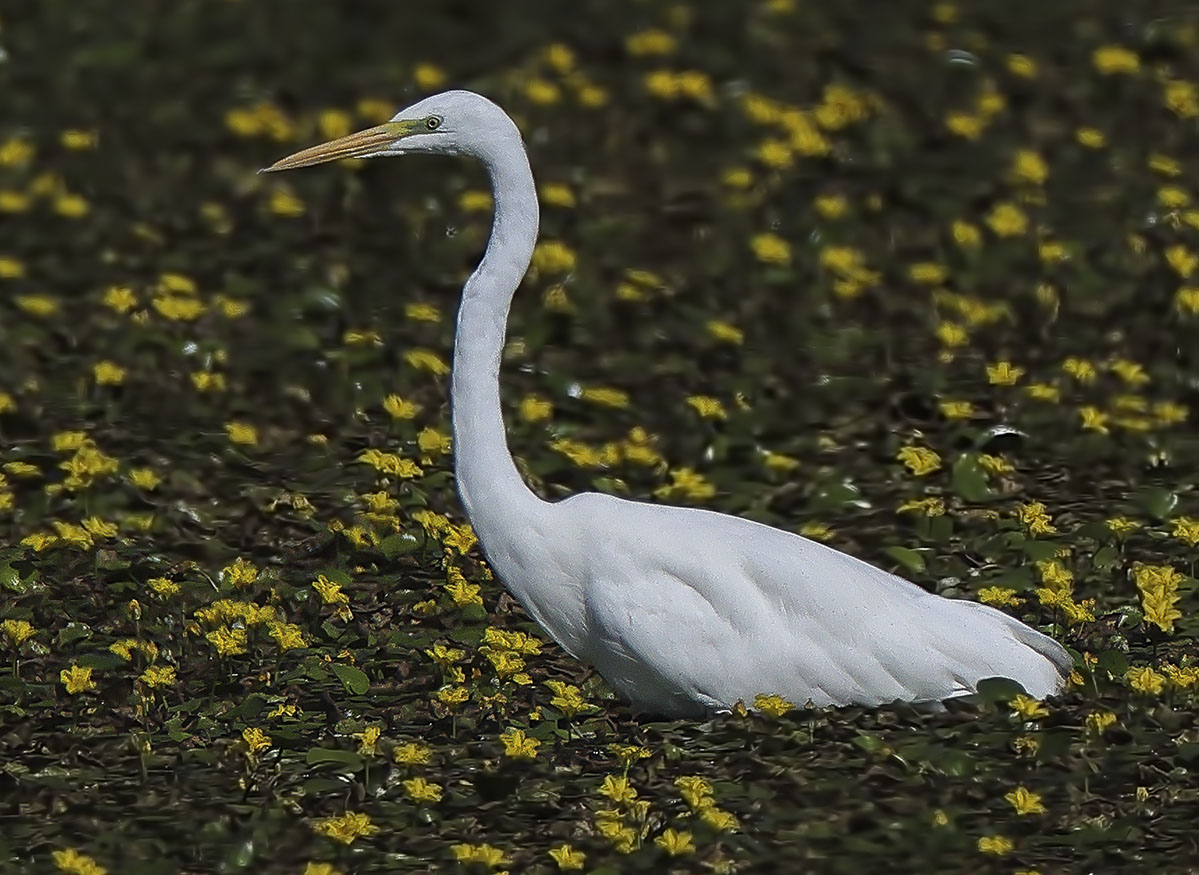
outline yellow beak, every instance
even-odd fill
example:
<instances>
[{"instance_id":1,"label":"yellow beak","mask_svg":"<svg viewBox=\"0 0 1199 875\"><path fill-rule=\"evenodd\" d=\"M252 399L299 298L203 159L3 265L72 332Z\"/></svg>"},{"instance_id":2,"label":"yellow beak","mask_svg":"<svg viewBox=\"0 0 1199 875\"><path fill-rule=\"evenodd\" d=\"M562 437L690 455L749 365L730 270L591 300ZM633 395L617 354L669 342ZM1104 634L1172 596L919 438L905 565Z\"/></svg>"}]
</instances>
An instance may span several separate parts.
<instances>
[{"instance_id":1,"label":"yellow beak","mask_svg":"<svg viewBox=\"0 0 1199 875\"><path fill-rule=\"evenodd\" d=\"M281 159L259 172L270 172L295 169L314 165L345 158L358 158L373 154L411 132L408 126L402 123L387 123L351 134L300 151Z\"/></svg>"}]
</instances>

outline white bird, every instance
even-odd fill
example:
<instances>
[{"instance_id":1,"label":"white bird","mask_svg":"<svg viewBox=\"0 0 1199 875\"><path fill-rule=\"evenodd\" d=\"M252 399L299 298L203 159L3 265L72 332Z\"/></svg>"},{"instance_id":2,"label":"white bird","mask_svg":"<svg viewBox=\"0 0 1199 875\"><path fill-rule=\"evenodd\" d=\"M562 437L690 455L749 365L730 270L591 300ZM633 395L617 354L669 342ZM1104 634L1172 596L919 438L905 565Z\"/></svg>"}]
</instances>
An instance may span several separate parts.
<instances>
[{"instance_id":1,"label":"white bird","mask_svg":"<svg viewBox=\"0 0 1199 875\"><path fill-rule=\"evenodd\" d=\"M461 499L486 556L509 591L556 642L576 658L590 663L639 712L686 717L753 703L758 694L776 694L798 705L879 705L896 701L931 703L971 694L983 678L1015 679L1036 699L1058 692L1073 660L1060 643L990 606L939 596L823 544L755 522L706 510L663 506L585 492L555 503L540 500L525 484L508 449L500 401L499 370L511 300L528 267L538 234L539 208L527 154L517 125L497 104L471 91L451 91L426 98L380 125L295 153L265 170L287 170L339 159L422 153L463 154L484 162L495 194L493 228L485 256L463 288L453 360L451 395L456 473Z\"/></svg>"}]
</instances>

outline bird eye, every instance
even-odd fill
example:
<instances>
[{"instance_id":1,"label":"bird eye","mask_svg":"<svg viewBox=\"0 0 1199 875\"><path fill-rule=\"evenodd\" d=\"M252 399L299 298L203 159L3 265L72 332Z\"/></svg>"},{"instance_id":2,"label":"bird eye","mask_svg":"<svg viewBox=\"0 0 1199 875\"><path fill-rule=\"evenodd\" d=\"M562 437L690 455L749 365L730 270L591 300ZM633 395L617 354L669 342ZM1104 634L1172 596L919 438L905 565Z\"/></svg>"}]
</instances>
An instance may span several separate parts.
<instances>
[{"instance_id":1,"label":"bird eye","mask_svg":"<svg viewBox=\"0 0 1199 875\"><path fill-rule=\"evenodd\" d=\"M436 116L432 116L427 118L425 123L428 130L430 131L434 131L438 129L442 123L442 119Z\"/></svg>"}]
</instances>

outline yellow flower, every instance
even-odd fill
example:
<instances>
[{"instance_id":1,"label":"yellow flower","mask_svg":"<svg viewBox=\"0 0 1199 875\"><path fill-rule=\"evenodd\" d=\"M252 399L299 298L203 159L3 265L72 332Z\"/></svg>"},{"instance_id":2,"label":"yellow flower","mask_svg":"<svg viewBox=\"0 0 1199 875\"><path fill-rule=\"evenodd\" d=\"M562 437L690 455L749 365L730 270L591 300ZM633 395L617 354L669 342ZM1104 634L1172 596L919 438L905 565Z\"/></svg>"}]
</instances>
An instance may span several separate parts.
<instances>
[{"instance_id":1,"label":"yellow flower","mask_svg":"<svg viewBox=\"0 0 1199 875\"><path fill-rule=\"evenodd\" d=\"M628 782L628 778L611 775L605 777L597 792L602 796L606 796L614 802L619 803L625 803L632 802L637 796L637 791Z\"/></svg>"},{"instance_id":2,"label":"yellow flower","mask_svg":"<svg viewBox=\"0 0 1199 875\"><path fill-rule=\"evenodd\" d=\"M1096 70L1105 75L1136 73L1140 68L1140 60L1138 55L1133 51L1122 46L1114 45L1106 45L1094 50L1092 54L1092 63Z\"/></svg>"},{"instance_id":3,"label":"yellow flower","mask_svg":"<svg viewBox=\"0 0 1199 875\"><path fill-rule=\"evenodd\" d=\"M245 629L223 627L211 631L205 634L205 638L214 648L221 657L244 654L247 648L247 633Z\"/></svg>"},{"instance_id":4,"label":"yellow flower","mask_svg":"<svg viewBox=\"0 0 1199 875\"><path fill-rule=\"evenodd\" d=\"M1133 567L1133 576L1142 599L1142 607L1146 621L1155 625L1165 632L1174 632L1174 620L1180 619L1182 615L1176 606L1180 599L1179 586L1184 579L1172 566L1158 566L1136 563Z\"/></svg>"},{"instance_id":5,"label":"yellow flower","mask_svg":"<svg viewBox=\"0 0 1199 875\"><path fill-rule=\"evenodd\" d=\"M795 705L781 696L770 694L757 694L754 699L754 710L775 718L780 717L795 709Z\"/></svg>"},{"instance_id":6,"label":"yellow flower","mask_svg":"<svg viewBox=\"0 0 1199 875\"><path fill-rule=\"evenodd\" d=\"M1181 118L1193 118L1199 115L1199 87L1192 83L1184 80L1170 80L1165 83L1163 89L1163 104Z\"/></svg>"},{"instance_id":7,"label":"yellow flower","mask_svg":"<svg viewBox=\"0 0 1199 875\"><path fill-rule=\"evenodd\" d=\"M157 594L162 597L166 598L177 594L181 588L178 584L166 578L153 578L146 581L146 584Z\"/></svg>"},{"instance_id":8,"label":"yellow flower","mask_svg":"<svg viewBox=\"0 0 1199 875\"><path fill-rule=\"evenodd\" d=\"M26 620L5 619L0 625L0 629L15 648L19 647L35 635L35 628Z\"/></svg>"},{"instance_id":9,"label":"yellow flower","mask_svg":"<svg viewBox=\"0 0 1199 875\"><path fill-rule=\"evenodd\" d=\"M431 748L419 742L407 742L395 747L392 755L395 762L401 765L426 765L431 761L433 752Z\"/></svg>"},{"instance_id":10,"label":"yellow flower","mask_svg":"<svg viewBox=\"0 0 1199 875\"><path fill-rule=\"evenodd\" d=\"M303 636L301 627L295 624L272 621L268 621L267 627L269 633L282 651L307 647L306 641Z\"/></svg>"},{"instance_id":11,"label":"yellow flower","mask_svg":"<svg viewBox=\"0 0 1199 875\"><path fill-rule=\"evenodd\" d=\"M436 306L428 303L414 302L405 305L405 317L414 321L437 323L441 321L441 312Z\"/></svg>"},{"instance_id":12,"label":"yellow flower","mask_svg":"<svg viewBox=\"0 0 1199 875\"><path fill-rule=\"evenodd\" d=\"M482 607L481 586L467 582L459 573L456 578L442 587L450 596L456 606L463 608L475 606Z\"/></svg>"},{"instance_id":13,"label":"yellow flower","mask_svg":"<svg viewBox=\"0 0 1199 875\"><path fill-rule=\"evenodd\" d=\"M429 63L419 63L413 71L413 79L421 90L430 91L442 87L446 81L446 74L438 67Z\"/></svg>"},{"instance_id":14,"label":"yellow flower","mask_svg":"<svg viewBox=\"0 0 1199 875\"><path fill-rule=\"evenodd\" d=\"M543 240L536 245L533 253L531 262L533 270L538 273L553 274L561 274L568 273L576 267L576 257L573 251L561 241L553 240Z\"/></svg>"},{"instance_id":15,"label":"yellow flower","mask_svg":"<svg viewBox=\"0 0 1199 875\"><path fill-rule=\"evenodd\" d=\"M99 864L92 858L68 847L67 849L52 852L52 858L59 869L72 875L107 875L108 870Z\"/></svg>"},{"instance_id":16,"label":"yellow flower","mask_svg":"<svg viewBox=\"0 0 1199 875\"><path fill-rule=\"evenodd\" d=\"M944 122L947 129L956 135L969 140L977 140L986 126L986 120L979 116L959 111L955 111L946 115Z\"/></svg>"},{"instance_id":17,"label":"yellow flower","mask_svg":"<svg viewBox=\"0 0 1199 875\"><path fill-rule=\"evenodd\" d=\"M408 797L414 801L422 803L437 803L443 798L443 788L436 784L432 783L421 777L415 777L401 782Z\"/></svg>"},{"instance_id":18,"label":"yellow flower","mask_svg":"<svg viewBox=\"0 0 1199 875\"><path fill-rule=\"evenodd\" d=\"M257 579L258 571L255 566L244 558L238 557L233 564L225 567L222 572L222 578L237 588L243 588L251 584Z\"/></svg>"},{"instance_id":19,"label":"yellow flower","mask_svg":"<svg viewBox=\"0 0 1199 875\"><path fill-rule=\"evenodd\" d=\"M939 408L941 412L947 419L954 420L968 419L974 415L974 408L972 403L968 401L944 401L939 404Z\"/></svg>"},{"instance_id":20,"label":"yellow flower","mask_svg":"<svg viewBox=\"0 0 1199 875\"><path fill-rule=\"evenodd\" d=\"M227 384L224 374L205 371L198 371L190 374L190 379L197 390L202 392L209 391L217 392L226 390Z\"/></svg>"},{"instance_id":21,"label":"yellow flower","mask_svg":"<svg viewBox=\"0 0 1199 875\"><path fill-rule=\"evenodd\" d=\"M800 464L798 460L788 455L771 451L764 451L762 455L762 459L765 466L770 470L783 472L793 470L799 467Z\"/></svg>"},{"instance_id":22,"label":"yellow flower","mask_svg":"<svg viewBox=\"0 0 1199 875\"><path fill-rule=\"evenodd\" d=\"M563 844L550 850L548 855L555 861L560 871L579 870L584 868L586 858L583 852L574 850L569 844Z\"/></svg>"},{"instance_id":23,"label":"yellow flower","mask_svg":"<svg viewBox=\"0 0 1199 875\"><path fill-rule=\"evenodd\" d=\"M1160 695L1163 691L1166 680L1165 676L1147 666L1129 668L1126 674L1126 679L1133 690L1142 694L1156 696Z\"/></svg>"},{"instance_id":24,"label":"yellow flower","mask_svg":"<svg viewBox=\"0 0 1199 875\"><path fill-rule=\"evenodd\" d=\"M692 396L687 399L687 404L695 410L702 418L722 420L727 419L727 412L719 400L710 396Z\"/></svg>"},{"instance_id":25,"label":"yellow flower","mask_svg":"<svg viewBox=\"0 0 1199 875\"><path fill-rule=\"evenodd\" d=\"M335 868L332 864L324 862L316 862L308 861L302 875L343 875L342 871Z\"/></svg>"},{"instance_id":26,"label":"yellow flower","mask_svg":"<svg viewBox=\"0 0 1199 875\"><path fill-rule=\"evenodd\" d=\"M547 47L544 52L544 58L549 67L559 73L568 73L575 67L575 59L573 51L566 44L556 43Z\"/></svg>"},{"instance_id":27,"label":"yellow flower","mask_svg":"<svg viewBox=\"0 0 1199 875\"><path fill-rule=\"evenodd\" d=\"M943 499L934 497L915 500L910 500L902 504L897 508L897 512L919 511L929 517L935 517L945 515L945 505Z\"/></svg>"},{"instance_id":28,"label":"yellow flower","mask_svg":"<svg viewBox=\"0 0 1199 875\"><path fill-rule=\"evenodd\" d=\"M37 317L45 317L55 314L59 308L58 302L54 299L44 295L19 295L14 300L18 307L30 315Z\"/></svg>"},{"instance_id":29,"label":"yellow flower","mask_svg":"<svg viewBox=\"0 0 1199 875\"><path fill-rule=\"evenodd\" d=\"M348 812L342 816L325 818L317 823L314 828L318 833L349 846L359 837L371 835L380 829L371 822L369 814Z\"/></svg>"},{"instance_id":30,"label":"yellow flower","mask_svg":"<svg viewBox=\"0 0 1199 875\"><path fill-rule=\"evenodd\" d=\"M1029 222L1026 214L1016 205L1008 202L996 204L988 214L985 220L988 225L997 236L1004 237L1020 236L1026 232Z\"/></svg>"},{"instance_id":31,"label":"yellow flower","mask_svg":"<svg viewBox=\"0 0 1199 875\"><path fill-rule=\"evenodd\" d=\"M502 850L488 844L469 844L463 843L451 845L451 850L458 862L466 864L474 863L493 868L506 864L508 861Z\"/></svg>"},{"instance_id":32,"label":"yellow flower","mask_svg":"<svg viewBox=\"0 0 1199 875\"><path fill-rule=\"evenodd\" d=\"M54 199L54 210L59 214L69 218L78 218L87 214L90 210L90 205L86 199L77 194L63 193Z\"/></svg>"},{"instance_id":33,"label":"yellow flower","mask_svg":"<svg viewBox=\"0 0 1199 875\"><path fill-rule=\"evenodd\" d=\"M521 403L520 410L522 418L528 422L538 422L550 418L553 412L553 406L551 402L536 395L525 396Z\"/></svg>"},{"instance_id":34,"label":"yellow flower","mask_svg":"<svg viewBox=\"0 0 1199 875\"><path fill-rule=\"evenodd\" d=\"M1058 531L1052 523L1051 517L1047 513L1043 503L1034 501L1022 505L1017 511L1017 517L1026 528L1030 534L1036 535L1043 534L1053 534Z\"/></svg>"},{"instance_id":35,"label":"yellow flower","mask_svg":"<svg viewBox=\"0 0 1199 875\"><path fill-rule=\"evenodd\" d=\"M1075 134L1075 138L1078 143L1083 146L1090 149L1099 149L1105 147L1107 140L1103 132L1093 127L1083 127L1076 130Z\"/></svg>"},{"instance_id":36,"label":"yellow flower","mask_svg":"<svg viewBox=\"0 0 1199 875\"><path fill-rule=\"evenodd\" d=\"M1012 161L1011 173L1017 180L1034 185L1042 185L1048 177L1048 166L1043 158L1034 151L1025 149L1017 151Z\"/></svg>"},{"instance_id":37,"label":"yellow flower","mask_svg":"<svg viewBox=\"0 0 1199 875\"><path fill-rule=\"evenodd\" d=\"M582 712L595 710L597 706L587 703L578 687L558 681L548 681L544 684L555 694L551 700L551 705L564 713L568 718Z\"/></svg>"},{"instance_id":38,"label":"yellow flower","mask_svg":"<svg viewBox=\"0 0 1199 875\"><path fill-rule=\"evenodd\" d=\"M964 248L975 248L981 244L981 233L976 226L968 222L959 219L954 221L951 228L951 232L955 242L960 246Z\"/></svg>"},{"instance_id":39,"label":"yellow flower","mask_svg":"<svg viewBox=\"0 0 1199 875\"><path fill-rule=\"evenodd\" d=\"M1038 794L1033 793L1023 786L1018 786L1012 791L1006 794L1004 798L1013 806L1017 815L1043 814L1047 811Z\"/></svg>"},{"instance_id":40,"label":"yellow flower","mask_svg":"<svg viewBox=\"0 0 1199 875\"><path fill-rule=\"evenodd\" d=\"M1016 366L1005 360L985 367L989 383L996 385L1010 386L1018 382L1024 373L1024 368Z\"/></svg>"},{"instance_id":41,"label":"yellow flower","mask_svg":"<svg viewBox=\"0 0 1199 875\"><path fill-rule=\"evenodd\" d=\"M557 183L549 183L541 186L540 193L541 200L548 205L564 208L572 208L576 206L575 196L568 185Z\"/></svg>"},{"instance_id":42,"label":"yellow flower","mask_svg":"<svg viewBox=\"0 0 1199 875\"><path fill-rule=\"evenodd\" d=\"M845 215L849 209L849 201L842 195L836 194L818 196L814 202L814 209L822 216L829 219L836 219Z\"/></svg>"},{"instance_id":43,"label":"yellow flower","mask_svg":"<svg viewBox=\"0 0 1199 875\"><path fill-rule=\"evenodd\" d=\"M1096 734L1102 734L1109 726L1114 725L1117 721L1117 716L1111 712L1094 712L1087 714L1085 721L1087 729Z\"/></svg>"},{"instance_id":44,"label":"yellow flower","mask_svg":"<svg viewBox=\"0 0 1199 875\"><path fill-rule=\"evenodd\" d=\"M794 156L789 146L786 142L776 139L768 139L759 144L756 150L756 156L761 163L773 169L784 169L790 167L794 162Z\"/></svg>"},{"instance_id":45,"label":"yellow flower","mask_svg":"<svg viewBox=\"0 0 1199 875\"><path fill-rule=\"evenodd\" d=\"M982 853L994 856L1004 856L1012 852L1015 846L1013 842L1005 836L997 835L980 837L977 841L977 848Z\"/></svg>"},{"instance_id":46,"label":"yellow flower","mask_svg":"<svg viewBox=\"0 0 1199 875\"><path fill-rule=\"evenodd\" d=\"M691 832L674 830L673 828L667 828L660 836L655 839L655 844L664 850L671 857L694 853L696 849Z\"/></svg>"},{"instance_id":47,"label":"yellow flower","mask_svg":"<svg viewBox=\"0 0 1199 875\"><path fill-rule=\"evenodd\" d=\"M1042 702L1024 694L1018 694L1010 702L1014 713L1018 715L1022 720L1029 721L1049 716L1049 712Z\"/></svg>"},{"instance_id":48,"label":"yellow flower","mask_svg":"<svg viewBox=\"0 0 1199 875\"><path fill-rule=\"evenodd\" d=\"M0 212L9 213L17 213L26 212L29 208L31 199L26 193L8 189L0 190Z\"/></svg>"},{"instance_id":49,"label":"yellow flower","mask_svg":"<svg viewBox=\"0 0 1199 875\"><path fill-rule=\"evenodd\" d=\"M597 387L584 387L579 396L583 400L604 406L616 408L624 408L628 407L630 400L627 392L613 388Z\"/></svg>"},{"instance_id":50,"label":"yellow flower","mask_svg":"<svg viewBox=\"0 0 1199 875\"><path fill-rule=\"evenodd\" d=\"M900 449L896 458L905 465L911 473L917 476L923 476L941 469L941 458L936 452L928 448L908 445Z\"/></svg>"},{"instance_id":51,"label":"yellow flower","mask_svg":"<svg viewBox=\"0 0 1199 875\"><path fill-rule=\"evenodd\" d=\"M311 585L317 592L324 604L337 605L349 605L349 596L341 590L341 585L328 579L325 574L319 574L317 578Z\"/></svg>"},{"instance_id":52,"label":"yellow flower","mask_svg":"<svg viewBox=\"0 0 1199 875\"><path fill-rule=\"evenodd\" d=\"M459 208L464 212L489 212L492 208L493 204L492 195L488 192L477 190L469 190L462 193L459 197Z\"/></svg>"},{"instance_id":53,"label":"yellow flower","mask_svg":"<svg viewBox=\"0 0 1199 875\"><path fill-rule=\"evenodd\" d=\"M384 410L394 419L409 420L415 418L421 409L420 405L406 400L399 395L391 394L384 399L383 406Z\"/></svg>"},{"instance_id":54,"label":"yellow flower","mask_svg":"<svg viewBox=\"0 0 1199 875\"><path fill-rule=\"evenodd\" d=\"M1199 545L1199 520L1195 520L1188 517L1179 517L1172 520L1173 531L1173 535L1186 543L1192 547Z\"/></svg>"},{"instance_id":55,"label":"yellow flower","mask_svg":"<svg viewBox=\"0 0 1199 875\"><path fill-rule=\"evenodd\" d=\"M506 756L516 759L532 759L536 758L541 741L530 737L521 729L509 728L499 737L503 744Z\"/></svg>"},{"instance_id":56,"label":"yellow flower","mask_svg":"<svg viewBox=\"0 0 1199 875\"><path fill-rule=\"evenodd\" d=\"M277 215L293 218L303 215L305 211L305 207L302 201L289 189L282 187L277 187L271 191L268 203L270 211Z\"/></svg>"},{"instance_id":57,"label":"yellow flower","mask_svg":"<svg viewBox=\"0 0 1199 875\"><path fill-rule=\"evenodd\" d=\"M936 330L936 334L939 340L947 347L953 348L963 346L969 342L969 335L963 327L957 323L946 321L942 321L938 326Z\"/></svg>"},{"instance_id":58,"label":"yellow flower","mask_svg":"<svg viewBox=\"0 0 1199 875\"><path fill-rule=\"evenodd\" d=\"M251 446L256 446L258 442L258 432L256 427L250 424L238 421L226 423L225 428L230 441L238 445Z\"/></svg>"},{"instance_id":59,"label":"yellow flower","mask_svg":"<svg viewBox=\"0 0 1199 875\"><path fill-rule=\"evenodd\" d=\"M755 256L759 261L769 264L790 264L790 245L780 237L772 233L764 233L751 238L750 245Z\"/></svg>"},{"instance_id":60,"label":"yellow flower","mask_svg":"<svg viewBox=\"0 0 1199 875\"><path fill-rule=\"evenodd\" d=\"M533 104L550 105L557 103L561 97L561 91L555 83L539 78L533 78L524 84L524 94Z\"/></svg>"},{"instance_id":61,"label":"yellow flower","mask_svg":"<svg viewBox=\"0 0 1199 875\"><path fill-rule=\"evenodd\" d=\"M404 353L404 361L412 367L429 372L435 376L442 376L450 373L450 368L438 354L430 350L414 349Z\"/></svg>"},{"instance_id":62,"label":"yellow flower","mask_svg":"<svg viewBox=\"0 0 1199 875\"><path fill-rule=\"evenodd\" d=\"M1150 377L1139 363L1125 359L1114 359L1110 365L1110 370L1122 379L1126 384L1137 386L1143 385L1150 382Z\"/></svg>"},{"instance_id":63,"label":"yellow flower","mask_svg":"<svg viewBox=\"0 0 1199 875\"><path fill-rule=\"evenodd\" d=\"M1183 287L1178 290L1175 297L1175 308L1181 313L1188 315L1194 315L1199 314L1199 288L1193 287Z\"/></svg>"},{"instance_id":64,"label":"yellow flower","mask_svg":"<svg viewBox=\"0 0 1199 875\"><path fill-rule=\"evenodd\" d=\"M625 42L626 51L635 56L658 55L665 55L673 53L676 48L676 39L670 34L660 29L649 29L630 35Z\"/></svg>"},{"instance_id":65,"label":"yellow flower","mask_svg":"<svg viewBox=\"0 0 1199 875\"><path fill-rule=\"evenodd\" d=\"M979 591L979 600L985 604L997 607L1016 606L1019 600L1016 596L1016 591L1010 588L996 587L986 587Z\"/></svg>"},{"instance_id":66,"label":"yellow flower","mask_svg":"<svg viewBox=\"0 0 1199 875\"><path fill-rule=\"evenodd\" d=\"M748 169L740 167L735 167L729 169L724 172L721 178L722 183L727 187L742 190L750 188L753 183L753 175Z\"/></svg>"},{"instance_id":67,"label":"yellow flower","mask_svg":"<svg viewBox=\"0 0 1199 875\"><path fill-rule=\"evenodd\" d=\"M177 681L175 668L170 666L149 666L141 675L139 679L149 687L155 688L172 685Z\"/></svg>"},{"instance_id":68,"label":"yellow flower","mask_svg":"<svg viewBox=\"0 0 1199 875\"><path fill-rule=\"evenodd\" d=\"M940 285L946 280L948 273L943 265L933 262L924 262L911 265L908 270L909 276L913 281L927 285Z\"/></svg>"},{"instance_id":69,"label":"yellow flower","mask_svg":"<svg viewBox=\"0 0 1199 875\"><path fill-rule=\"evenodd\" d=\"M33 157L34 147L24 137L14 136L0 144L0 166L13 166L26 164Z\"/></svg>"},{"instance_id":70,"label":"yellow flower","mask_svg":"<svg viewBox=\"0 0 1199 875\"><path fill-rule=\"evenodd\" d=\"M1014 53L1009 55L1006 60L1007 69L1014 75L1023 78L1035 78L1037 74L1037 66L1034 60L1023 54Z\"/></svg>"},{"instance_id":71,"label":"yellow flower","mask_svg":"<svg viewBox=\"0 0 1199 875\"><path fill-rule=\"evenodd\" d=\"M60 679L68 694L74 695L94 689L97 685L92 679L92 667L83 667L73 664L70 668L61 670Z\"/></svg>"},{"instance_id":72,"label":"yellow flower","mask_svg":"<svg viewBox=\"0 0 1199 875\"><path fill-rule=\"evenodd\" d=\"M613 743L606 747L616 756L618 761L624 768L628 769L635 763L641 759L647 759L652 755L649 750L638 745L631 745L627 744Z\"/></svg>"},{"instance_id":73,"label":"yellow flower","mask_svg":"<svg viewBox=\"0 0 1199 875\"><path fill-rule=\"evenodd\" d=\"M1188 250L1184 245L1178 244L1168 248L1165 253L1167 262L1184 279L1192 275L1199 264L1199 258Z\"/></svg>"},{"instance_id":74,"label":"yellow flower","mask_svg":"<svg viewBox=\"0 0 1199 875\"><path fill-rule=\"evenodd\" d=\"M802 536L819 541L828 541L833 537L833 533L830 527L824 523L816 522L809 522L802 525L799 531Z\"/></svg>"},{"instance_id":75,"label":"yellow flower","mask_svg":"<svg viewBox=\"0 0 1199 875\"><path fill-rule=\"evenodd\" d=\"M714 497L716 493L715 487L702 475L690 468L681 468L669 471L672 480L671 484L659 487L654 491L654 495L659 498L668 498L679 496L700 501Z\"/></svg>"}]
</instances>

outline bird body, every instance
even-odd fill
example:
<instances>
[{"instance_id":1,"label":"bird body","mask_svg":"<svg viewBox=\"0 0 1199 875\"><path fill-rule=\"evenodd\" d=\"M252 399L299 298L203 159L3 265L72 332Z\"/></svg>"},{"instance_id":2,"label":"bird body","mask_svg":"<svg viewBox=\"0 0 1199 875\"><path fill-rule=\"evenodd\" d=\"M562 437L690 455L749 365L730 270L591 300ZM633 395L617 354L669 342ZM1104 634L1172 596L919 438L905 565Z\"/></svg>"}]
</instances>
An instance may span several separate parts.
<instances>
[{"instance_id":1,"label":"bird body","mask_svg":"<svg viewBox=\"0 0 1199 875\"><path fill-rule=\"evenodd\" d=\"M615 690L642 712L682 717L749 704L760 694L777 694L797 704L830 705L932 702L973 693L982 679L999 676L1015 680L1037 699L1059 691L1073 661L1061 644L994 608L964 600L946 599L818 542L759 523L706 510L649 504L590 492L552 504L528 490L508 449L500 403L499 368L511 298L528 267L539 230L536 189L517 125L495 104L472 92L454 91L428 98L398 114L391 122L290 155L267 170L287 170L338 158L425 152L472 155L485 163L492 181L496 209L487 252L464 288L457 324L451 392L456 474L464 507L490 563L506 587L550 636L572 655L593 665Z\"/></svg>"}]
</instances>

